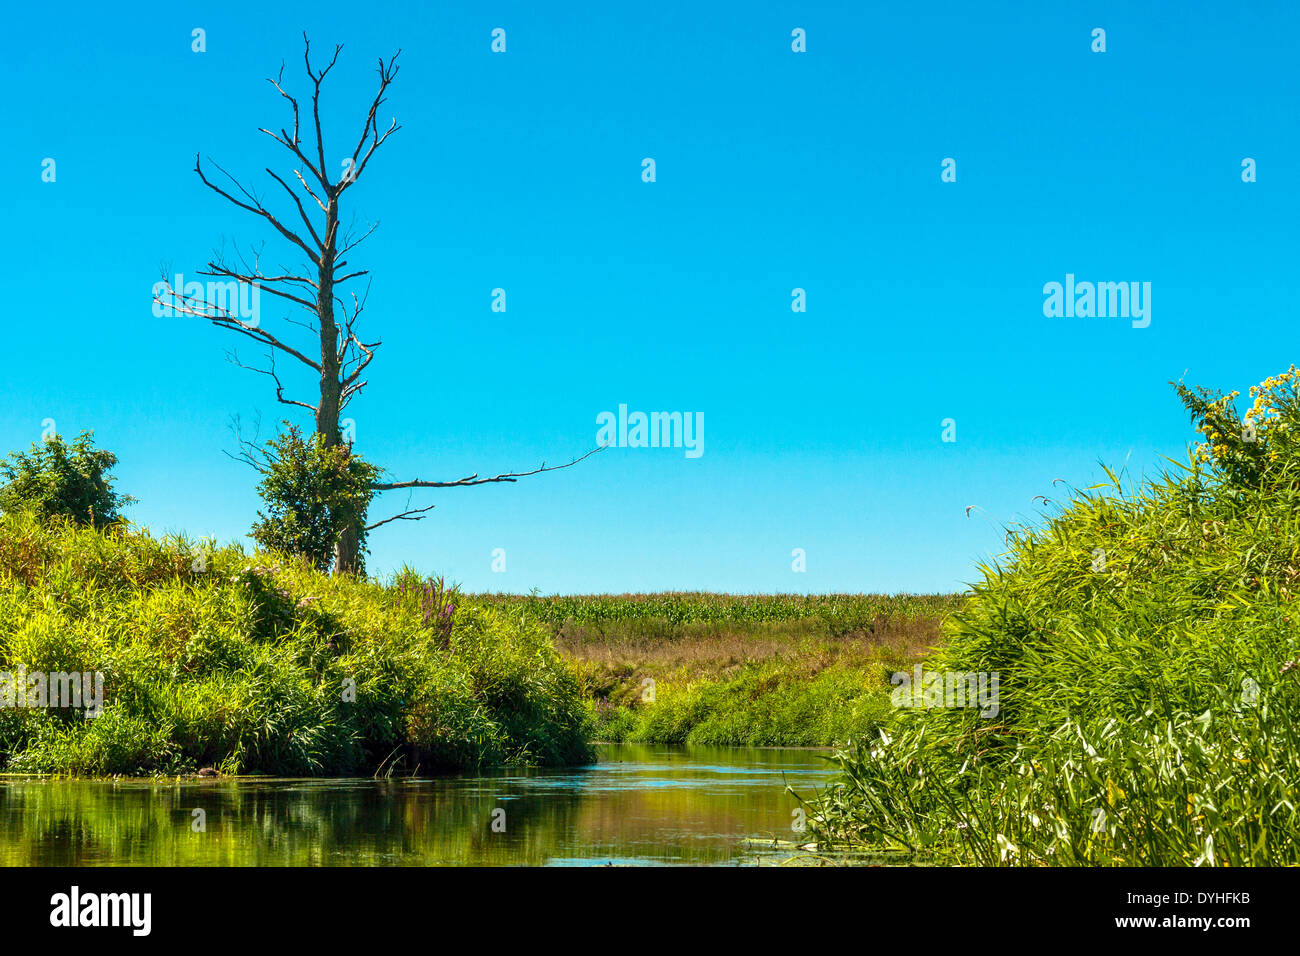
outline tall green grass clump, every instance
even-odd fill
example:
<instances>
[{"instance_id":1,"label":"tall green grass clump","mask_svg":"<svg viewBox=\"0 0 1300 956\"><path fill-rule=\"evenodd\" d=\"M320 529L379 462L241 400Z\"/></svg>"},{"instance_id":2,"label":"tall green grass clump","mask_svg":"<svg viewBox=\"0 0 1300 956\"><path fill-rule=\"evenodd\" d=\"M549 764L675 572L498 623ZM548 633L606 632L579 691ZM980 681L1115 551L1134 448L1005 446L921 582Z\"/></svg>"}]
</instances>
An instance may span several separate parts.
<instances>
[{"instance_id":1,"label":"tall green grass clump","mask_svg":"<svg viewBox=\"0 0 1300 956\"><path fill-rule=\"evenodd\" d=\"M889 714L889 701L881 666L867 666L848 661L809 664L795 660L769 660L740 667L732 674L692 678L676 673L656 682L654 699L634 698L630 705L612 706L607 699L598 700L596 732L600 740L615 742L754 747L820 747L842 745L873 733Z\"/></svg>"},{"instance_id":2,"label":"tall green grass clump","mask_svg":"<svg viewBox=\"0 0 1300 956\"><path fill-rule=\"evenodd\" d=\"M1240 417L1230 395L1175 386L1205 442L1160 477L1129 487L1109 469L1106 483L1075 492L1038 527L1012 529L1005 558L987 566L965 605L946 621L946 642L925 667L929 671L998 673L999 711L987 718L971 707L937 706L902 707L880 740L840 755L843 780L813 801L812 827L821 842L834 846L868 846L918 858L983 864L1272 865L1300 863L1300 822L1294 785L1300 778L1300 503L1300 373L1293 369L1251 390L1255 405Z\"/></svg>"},{"instance_id":3,"label":"tall green grass clump","mask_svg":"<svg viewBox=\"0 0 1300 956\"><path fill-rule=\"evenodd\" d=\"M460 602L452 614L429 615L415 577L407 571L391 584L323 574L301 560L148 535L121 522L99 530L26 513L0 514L0 672L102 672L103 708L97 717L69 707L0 706L0 767L9 772L86 774L178 774L209 766L230 774L340 775L377 772L431 772L502 763L565 764L589 759L588 720L577 680L544 632L472 602Z\"/></svg>"}]
</instances>

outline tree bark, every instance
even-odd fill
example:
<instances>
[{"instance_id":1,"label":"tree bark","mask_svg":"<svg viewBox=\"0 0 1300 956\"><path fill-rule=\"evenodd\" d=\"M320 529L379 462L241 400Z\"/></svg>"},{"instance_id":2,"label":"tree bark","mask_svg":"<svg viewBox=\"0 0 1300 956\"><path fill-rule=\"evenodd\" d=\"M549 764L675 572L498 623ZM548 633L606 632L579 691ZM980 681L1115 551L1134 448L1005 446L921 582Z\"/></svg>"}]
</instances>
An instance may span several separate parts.
<instances>
[{"instance_id":1,"label":"tree bark","mask_svg":"<svg viewBox=\"0 0 1300 956\"><path fill-rule=\"evenodd\" d=\"M359 570L358 563L358 525L354 522L344 529L335 545L335 564L334 575L356 574Z\"/></svg>"},{"instance_id":2,"label":"tree bark","mask_svg":"<svg viewBox=\"0 0 1300 956\"><path fill-rule=\"evenodd\" d=\"M340 445L340 416L343 385L339 352L339 329L335 319L334 280L337 259L338 187L329 187L323 244L319 256L316 311L319 322L320 360L319 400L315 417L316 430L327 449ZM359 529L357 521L352 521L340 534L334 548L334 575L356 574L358 568Z\"/></svg>"}]
</instances>

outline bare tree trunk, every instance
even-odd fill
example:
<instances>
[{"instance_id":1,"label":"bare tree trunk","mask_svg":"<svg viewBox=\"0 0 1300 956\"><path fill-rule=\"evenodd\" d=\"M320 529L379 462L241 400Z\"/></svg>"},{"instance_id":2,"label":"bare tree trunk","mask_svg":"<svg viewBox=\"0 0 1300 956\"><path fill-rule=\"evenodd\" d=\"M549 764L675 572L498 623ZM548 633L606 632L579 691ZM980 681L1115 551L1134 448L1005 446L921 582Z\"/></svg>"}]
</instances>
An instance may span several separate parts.
<instances>
[{"instance_id":1,"label":"bare tree trunk","mask_svg":"<svg viewBox=\"0 0 1300 956\"><path fill-rule=\"evenodd\" d=\"M339 424L343 386L339 348L339 331L334 314L334 279L337 255L338 200L336 187L327 189L328 197L323 245L319 256L317 307L321 353L319 395L315 418L316 430L327 448L341 444ZM334 575L356 574L358 567L359 528L354 520L340 534L334 548Z\"/></svg>"},{"instance_id":2,"label":"bare tree trunk","mask_svg":"<svg viewBox=\"0 0 1300 956\"><path fill-rule=\"evenodd\" d=\"M358 526L354 523L344 529L335 545L335 564L334 575L356 574L358 570Z\"/></svg>"}]
</instances>

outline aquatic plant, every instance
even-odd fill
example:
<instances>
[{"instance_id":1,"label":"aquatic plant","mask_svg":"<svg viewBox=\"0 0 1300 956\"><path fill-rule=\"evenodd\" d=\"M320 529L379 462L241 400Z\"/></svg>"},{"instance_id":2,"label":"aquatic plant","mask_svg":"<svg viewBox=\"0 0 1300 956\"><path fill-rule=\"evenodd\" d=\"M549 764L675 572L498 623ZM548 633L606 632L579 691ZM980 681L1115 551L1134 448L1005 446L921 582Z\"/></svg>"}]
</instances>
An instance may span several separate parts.
<instances>
[{"instance_id":1,"label":"aquatic plant","mask_svg":"<svg viewBox=\"0 0 1300 956\"><path fill-rule=\"evenodd\" d=\"M448 647L454 623L456 588L447 588L442 577L430 578L421 583L412 581L409 575L398 578L397 591L403 595L414 593L418 598L424 624L435 631L442 647Z\"/></svg>"}]
</instances>

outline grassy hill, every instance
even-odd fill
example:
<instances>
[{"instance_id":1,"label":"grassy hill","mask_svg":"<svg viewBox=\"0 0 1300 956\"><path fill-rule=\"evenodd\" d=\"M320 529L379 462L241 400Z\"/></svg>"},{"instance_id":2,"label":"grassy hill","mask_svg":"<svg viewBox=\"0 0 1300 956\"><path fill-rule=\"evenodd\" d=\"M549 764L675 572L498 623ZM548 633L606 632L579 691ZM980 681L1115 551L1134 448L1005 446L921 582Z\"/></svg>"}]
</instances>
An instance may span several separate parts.
<instances>
[{"instance_id":1,"label":"grassy hill","mask_svg":"<svg viewBox=\"0 0 1300 956\"><path fill-rule=\"evenodd\" d=\"M101 531L11 514L0 516L0 670L11 673L101 672L104 676L103 712L91 718L80 708L0 706L0 761L7 772L106 774L186 773L211 765L226 773L355 774L390 768L426 772L508 762L565 763L588 759L588 718L577 679L541 629L470 602L446 616L425 614L423 587L409 575L390 586L321 574L287 559L228 548L203 552L185 540L162 539L120 524Z\"/></svg>"}]
</instances>

